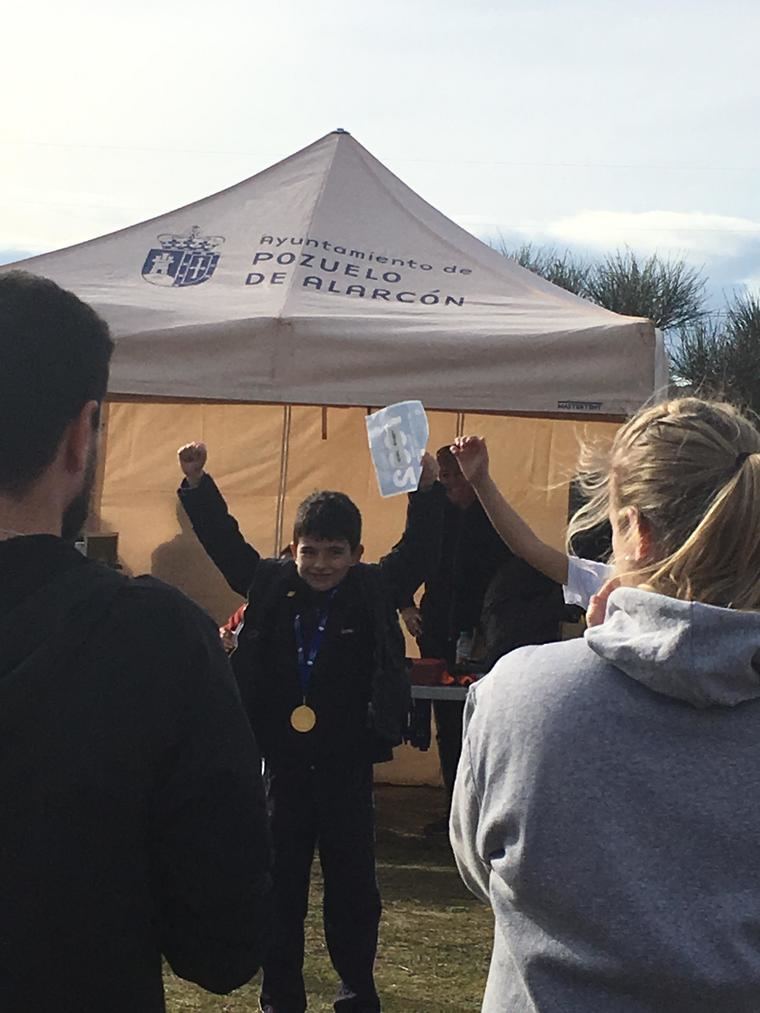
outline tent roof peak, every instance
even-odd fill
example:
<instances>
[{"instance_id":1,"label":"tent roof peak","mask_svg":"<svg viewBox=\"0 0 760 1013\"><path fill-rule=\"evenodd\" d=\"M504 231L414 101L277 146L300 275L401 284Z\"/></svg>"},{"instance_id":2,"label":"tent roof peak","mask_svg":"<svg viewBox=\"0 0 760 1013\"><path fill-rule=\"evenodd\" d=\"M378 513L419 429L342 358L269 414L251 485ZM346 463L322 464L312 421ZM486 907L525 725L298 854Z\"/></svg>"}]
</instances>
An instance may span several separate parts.
<instances>
[{"instance_id":1,"label":"tent roof peak","mask_svg":"<svg viewBox=\"0 0 760 1013\"><path fill-rule=\"evenodd\" d=\"M112 234L22 262L24 267L58 282L92 304L109 322L117 342L110 384L111 393L206 398L274 403L379 405L418 397L431 409L618 415L638 407L658 384L665 358L651 323L614 314L550 284L498 253L423 199L341 127L247 179L219 192Z\"/></svg>"}]
</instances>

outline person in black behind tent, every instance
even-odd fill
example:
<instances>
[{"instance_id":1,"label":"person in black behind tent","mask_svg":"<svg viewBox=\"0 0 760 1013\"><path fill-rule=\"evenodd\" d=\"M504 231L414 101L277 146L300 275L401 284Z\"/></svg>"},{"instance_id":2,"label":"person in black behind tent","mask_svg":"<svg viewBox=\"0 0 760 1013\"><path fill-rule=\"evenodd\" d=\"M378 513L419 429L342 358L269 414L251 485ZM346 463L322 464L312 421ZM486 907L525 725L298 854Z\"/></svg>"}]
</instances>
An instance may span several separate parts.
<instances>
[{"instance_id":1,"label":"person in black behind tent","mask_svg":"<svg viewBox=\"0 0 760 1013\"><path fill-rule=\"evenodd\" d=\"M522 646L546 644L560 639L560 628L565 612L561 586L544 575L514 554L495 573L485 593L478 631L483 643L483 655L479 668L486 673L506 654Z\"/></svg>"},{"instance_id":2,"label":"person in black behind tent","mask_svg":"<svg viewBox=\"0 0 760 1013\"><path fill-rule=\"evenodd\" d=\"M212 621L180 593L150 578L131 580L85 558L69 543L86 519L96 461L100 405L106 391L112 345L106 324L85 304L50 281L16 272L0 275L0 745L0 898L0 1010L4 1013L163 1013L162 952L178 975L223 994L250 980L260 964L268 931L269 851L259 757Z\"/></svg>"},{"instance_id":3,"label":"person in black behind tent","mask_svg":"<svg viewBox=\"0 0 760 1013\"><path fill-rule=\"evenodd\" d=\"M422 658L444 659L451 669L455 665L458 638L463 633L471 637L480 621L485 593L496 572L513 555L494 529L448 447L438 449L439 480L429 494L435 498L441 518L437 527L438 543L428 555L430 562L422 577L425 587L420 609L414 607L411 593L403 603L402 617L410 632L417 640ZM441 770L449 805L461 749L464 701L436 700L433 705ZM446 833L448 829L448 814L424 828L428 834ZM414 544L419 529L408 526L398 546Z\"/></svg>"},{"instance_id":4,"label":"person in black behind tent","mask_svg":"<svg viewBox=\"0 0 760 1013\"><path fill-rule=\"evenodd\" d=\"M375 875L372 764L392 758L392 747L400 743L409 708L409 685L396 609L400 600L416 588L426 568L429 546L437 544L437 514L433 497L424 490L412 495L409 510L413 539L374 565L361 564L361 513L342 492L316 492L298 507L293 534L292 559L263 559L244 539L212 477L205 472L207 453L204 444L194 443L179 449L179 461L185 477L177 493L201 542L234 590L249 597L244 622L232 662L265 763L274 850L275 925L264 969L261 1003L264 1013L303 1013L307 1005L303 978L304 930L311 866L317 842L324 876L324 930L330 957L341 981L334 1006L339 1013L376 1013L381 1009L373 974L381 906ZM428 455L422 468L421 491L433 483L437 467Z\"/></svg>"}]
</instances>

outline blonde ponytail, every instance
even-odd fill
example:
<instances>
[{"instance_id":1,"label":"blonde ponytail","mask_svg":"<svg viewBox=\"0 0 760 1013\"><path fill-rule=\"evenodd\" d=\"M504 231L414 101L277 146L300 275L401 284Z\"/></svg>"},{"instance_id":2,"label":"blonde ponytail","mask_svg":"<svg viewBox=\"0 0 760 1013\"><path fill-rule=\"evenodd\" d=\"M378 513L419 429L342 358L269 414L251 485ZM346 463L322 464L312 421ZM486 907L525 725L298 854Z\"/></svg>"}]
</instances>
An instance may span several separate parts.
<instances>
[{"instance_id":1,"label":"blonde ponytail","mask_svg":"<svg viewBox=\"0 0 760 1013\"><path fill-rule=\"evenodd\" d=\"M632 507L649 528L652 545L651 557L626 576L626 580L672 597L739 609L760 609L760 434L751 421L730 404L683 397L642 411L619 430L608 454L587 452L582 462L581 487L590 499L570 523L568 538L600 521L611 510L622 516Z\"/></svg>"}]
</instances>

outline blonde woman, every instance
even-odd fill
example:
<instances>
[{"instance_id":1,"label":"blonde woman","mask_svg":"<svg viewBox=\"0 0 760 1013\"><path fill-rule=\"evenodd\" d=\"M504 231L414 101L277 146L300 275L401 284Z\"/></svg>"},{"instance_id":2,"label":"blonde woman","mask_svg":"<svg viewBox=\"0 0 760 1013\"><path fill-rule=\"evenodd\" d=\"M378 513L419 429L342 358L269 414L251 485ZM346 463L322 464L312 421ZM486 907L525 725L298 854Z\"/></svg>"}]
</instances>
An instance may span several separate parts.
<instances>
[{"instance_id":1,"label":"blonde woman","mask_svg":"<svg viewBox=\"0 0 760 1013\"><path fill-rule=\"evenodd\" d=\"M495 937L483 1011L503 1013L757 1013L760 1005L760 433L732 406L687 398L648 408L620 429L608 455L589 478L595 492L584 516L592 524L604 506L612 524L614 570L622 585L610 594L604 622L587 630L585 639L519 650L504 658L468 695L464 745L454 795L450 838L466 885L494 907Z\"/></svg>"}]
</instances>

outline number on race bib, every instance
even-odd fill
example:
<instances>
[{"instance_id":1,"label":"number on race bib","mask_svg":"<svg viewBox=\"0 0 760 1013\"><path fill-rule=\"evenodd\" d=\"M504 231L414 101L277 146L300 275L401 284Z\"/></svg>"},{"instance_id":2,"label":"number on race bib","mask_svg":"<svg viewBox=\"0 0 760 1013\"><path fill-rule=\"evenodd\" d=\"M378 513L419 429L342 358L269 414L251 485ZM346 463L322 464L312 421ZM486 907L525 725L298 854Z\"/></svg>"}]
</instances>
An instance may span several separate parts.
<instances>
[{"instance_id":1,"label":"number on race bib","mask_svg":"<svg viewBox=\"0 0 760 1013\"><path fill-rule=\"evenodd\" d=\"M390 421L385 430L384 437L385 446L389 449L388 460L391 468L403 468L411 463L412 456L406 445L408 441L406 433L396 427L401 424L401 419L395 418Z\"/></svg>"},{"instance_id":2,"label":"number on race bib","mask_svg":"<svg viewBox=\"0 0 760 1013\"><path fill-rule=\"evenodd\" d=\"M422 469L421 458L428 439L429 429L423 406L419 401L409 401L391 405L367 416L367 429L370 451L382 497L405 494L416 490Z\"/></svg>"},{"instance_id":3,"label":"number on race bib","mask_svg":"<svg viewBox=\"0 0 760 1013\"><path fill-rule=\"evenodd\" d=\"M394 472L393 477L393 484L400 489L408 485L415 486L416 478L414 467L409 467L406 471L402 473L401 468Z\"/></svg>"}]
</instances>

